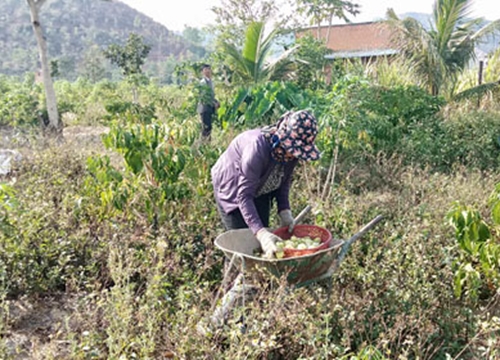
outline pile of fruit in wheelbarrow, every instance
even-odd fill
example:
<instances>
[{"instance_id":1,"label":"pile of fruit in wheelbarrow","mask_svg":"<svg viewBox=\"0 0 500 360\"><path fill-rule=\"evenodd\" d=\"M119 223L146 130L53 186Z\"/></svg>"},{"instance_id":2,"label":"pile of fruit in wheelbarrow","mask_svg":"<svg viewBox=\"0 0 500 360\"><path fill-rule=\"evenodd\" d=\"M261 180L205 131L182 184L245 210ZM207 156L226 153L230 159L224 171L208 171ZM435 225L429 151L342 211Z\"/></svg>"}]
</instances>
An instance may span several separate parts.
<instances>
[{"instance_id":1,"label":"pile of fruit in wheelbarrow","mask_svg":"<svg viewBox=\"0 0 500 360\"><path fill-rule=\"evenodd\" d=\"M293 226L282 227L274 231L275 235L279 236L283 240L276 243L277 250L274 256L279 259L302 256L311 254L324 249L328 249L332 240L332 235L328 230L320 226L312 225L298 224L305 215L311 210L311 206L308 204L294 220ZM254 250L254 255L261 257L262 253L260 249L258 250Z\"/></svg>"},{"instance_id":2,"label":"pile of fruit in wheelbarrow","mask_svg":"<svg viewBox=\"0 0 500 360\"><path fill-rule=\"evenodd\" d=\"M302 256L311 254L321 250L329 248L332 238L331 233L325 228L319 226L302 224L298 225L295 225L291 234L288 227L282 227L273 232L283 240L276 243L278 250L275 254L276 258L279 259ZM254 255L258 256L262 256L261 251L257 251Z\"/></svg>"}]
</instances>

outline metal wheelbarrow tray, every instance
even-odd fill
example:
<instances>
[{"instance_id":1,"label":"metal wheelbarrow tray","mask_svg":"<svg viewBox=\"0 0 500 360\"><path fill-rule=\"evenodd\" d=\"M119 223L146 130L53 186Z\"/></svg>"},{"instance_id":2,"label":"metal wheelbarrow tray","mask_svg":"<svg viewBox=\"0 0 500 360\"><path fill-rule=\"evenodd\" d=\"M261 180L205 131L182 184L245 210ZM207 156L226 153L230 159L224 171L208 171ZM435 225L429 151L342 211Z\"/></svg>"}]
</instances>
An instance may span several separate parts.
<instances>
[{"instance_id":1,"label":"metal wheelbarrow tray","mask_svg":"<svg viewBox=\"0 0 500 360\"><path fill-rule=\"evenodd\" d=\"M239 268L257 278L263 278L269 273L279 278L286 275L287 284L297 287L305 286L322 279L330 277L338 267L345 256L351 244L362 236L369 230L382 220L382 216L379 215L367 224L359 231L348 240L332 240L329 248L311 254L298 257L279 259L265 259L254 255L254 250L260 249L260 245L257 239L249 229L230 230L218 236L215 241L215 245L222 251L235 267Z\"/></svg>"}]
</instances>

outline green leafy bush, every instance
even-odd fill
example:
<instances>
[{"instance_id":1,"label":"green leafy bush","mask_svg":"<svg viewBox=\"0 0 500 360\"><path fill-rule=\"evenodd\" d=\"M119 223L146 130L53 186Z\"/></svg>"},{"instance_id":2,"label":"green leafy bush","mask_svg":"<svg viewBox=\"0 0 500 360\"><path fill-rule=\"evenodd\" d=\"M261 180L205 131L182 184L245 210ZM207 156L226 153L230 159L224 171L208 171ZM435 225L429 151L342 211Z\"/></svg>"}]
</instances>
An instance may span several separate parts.
<instances>
[{"instance_id":1,"label":"green leafy bush","mask_svg":"<svg viewBox=\"0 0 500 360\"><path fill-rule=\"evenodd\" d=\"M9 125L11 126L26 125L30 126L39 124L41 118L44 110L40 103L41 95L41 88L35 84L32 78L27 77L25 81L20 82L11 78L3 77L0 80L0 125Z\"/></svg>"},{"instance_id":2,"label":"green leafy bush","mask_svg":"<svg viewBox=\"0 0 500 360\"><path fill-rule=\"evenodd\" d=\"M56 153L48 152L25 160L22 166L17 170L15 193L3 187L3 208L8 210L8 228L0 233L0 262L9 275L5 280L9 294L44 293L63 290L76 284L84 287L92 284L101 267L101 252L105 245L96 231L96 219L84 210L79 195L85 171L83 158L72 153L60 155Z\"/></svg>"},{"instance_id":3,"label":"green leafy bush","mask_svg":"<svg viewBox=\"0 0 500 360\"><path fill-rule=\"evenodd\" d=\"M490 225L483 220L480 212L456 202L448 215L450 225L454 228L458 246L459 254L454 264L455 274L454 288L456 297L462 296L476 303L479 299L490 298L495 295L500 286L500 243L498 239L498 232L500 224L500 184L497 184L494 192L492 193L490 203L492 207L491 216L494 224Z\"/></svg>"},{"instance_id":4,"label":"green leafy bush","mask_svg":"<svg viewBox=\"0 0 500 360\"><path fill-rule=\"evenodd\" d=\"M230 124L240 127L248 128L271 124L274 123L281 114L288 110L305 108L310 107L313 96L292 83L276 81L247 88L240 88L237 90L232 103L223 104L219 110L219 118L225 128Z\"/></svg>"}]
</instances>

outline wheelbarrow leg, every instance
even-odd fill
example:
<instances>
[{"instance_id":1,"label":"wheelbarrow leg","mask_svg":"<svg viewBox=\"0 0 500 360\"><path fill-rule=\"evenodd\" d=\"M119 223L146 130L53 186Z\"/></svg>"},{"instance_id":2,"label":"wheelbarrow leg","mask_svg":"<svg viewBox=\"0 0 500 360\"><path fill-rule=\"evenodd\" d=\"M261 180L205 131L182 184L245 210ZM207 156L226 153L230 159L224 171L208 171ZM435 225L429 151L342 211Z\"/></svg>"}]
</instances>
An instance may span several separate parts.
<instances>
[{"instance_id":1,"label":"wheelbarrow leg","mask_svg":"<svg viewBox=\"0 0 500 360\"><path fill-rule=\"evenodd\" d=\"M243 275L240 273L235 280L234 283L227 293L222 297L221 302L217 305L208 319L208 324L201 321L198 323L197 328L198 334L207 335L214 330L222 327L228 319L230 314L239 302L245 307L245 302L253 298L256 288L255 286L247 284ZM246 331L246 326L244 322L244 318L243 317L238 320L242 323L241 328L242 333Z\"/></svg>"},{"instance_id":2,"label":"wheelbarrow leg","mask_svg":"<svg viewBox=\"0 0 500 360\"><path fill-rule=\"evenodd\" d=\"M324 306L328 306L331 300L331 296L333 288L333 283L332 278L330 278L326 280L326 294L327 296L323 304Z\"/></svg>"},{"instance_id":3,"label":"wheelbarrow leg","mask_svg":"<svg viewBox=\"0 0 500 360\"><path fill-rule=\"evenodd\" d=\"M216 308L210 318L211 323L216 326L222 326L224 322L228 317L229 314L234 307L235 303L240 299L244 304L248 297L249 299L253 294L255 287L244 283L242 274L239 274L230 290L224 295L220 304Z\"/></svg>"}]
</instances>

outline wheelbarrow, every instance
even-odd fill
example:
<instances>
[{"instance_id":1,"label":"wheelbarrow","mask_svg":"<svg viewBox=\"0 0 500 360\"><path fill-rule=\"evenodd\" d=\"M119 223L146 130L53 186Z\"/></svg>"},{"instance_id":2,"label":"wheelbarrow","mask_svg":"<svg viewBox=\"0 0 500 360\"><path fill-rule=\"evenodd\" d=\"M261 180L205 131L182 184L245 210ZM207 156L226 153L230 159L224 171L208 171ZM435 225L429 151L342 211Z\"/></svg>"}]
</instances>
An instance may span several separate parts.
<instances>
[{"instance_id":1,"label":"wheelbarrow","mask_svg":"<svg viewBox=\"0 0 500 360\"><path fill-rule=\"evenodd\" d=\"M221 321L225 317L237 298L243 298L243 303L249 288L245 283L245 273L258 280L269 278L269 274L277 278L285 277L290 288L297 288L311 285L325 279L329 279L338 268L345 257L351 245L382 220L383 216L379 215L363 227L348 240L332 240L328 248L311 254L298 257L279 259L267 259L254 255L255 251L260 249L260 243L249 229L230 230L218 236L215 241L215 246L221 250L229 260L228 271L234 266L241 271L231 289L223 298L222 302L212 315L212 323L220 325ZM331 280L327 285L331 291ZM223 281L226 282L227 272ZM316 298L318 297L312 292Z\"/></svg>"},{"instance_id":2,"label":"wheelbarrow","mask_svg":"<svg viewBox=\"0 0 500 360\"><path fill-rule=\"evenodd\" d=\"M260 243L249 229L230 230L218 236L215 241L215 246L224 252L226 256L230 261L230 265L240 269L247 273L262 277L265 273L269 273L279 278L286 276L287 283L295 288L305 286L319 280L330 277L338 267L348 251L352 243L361 237L369 230L382 220L383 216L379 215L367 224L348 240L339 240L333 239L328 248L311 254L298 257L279 259L267 259L253 255L260 247Z\"/></svg>"}]
</instances>

